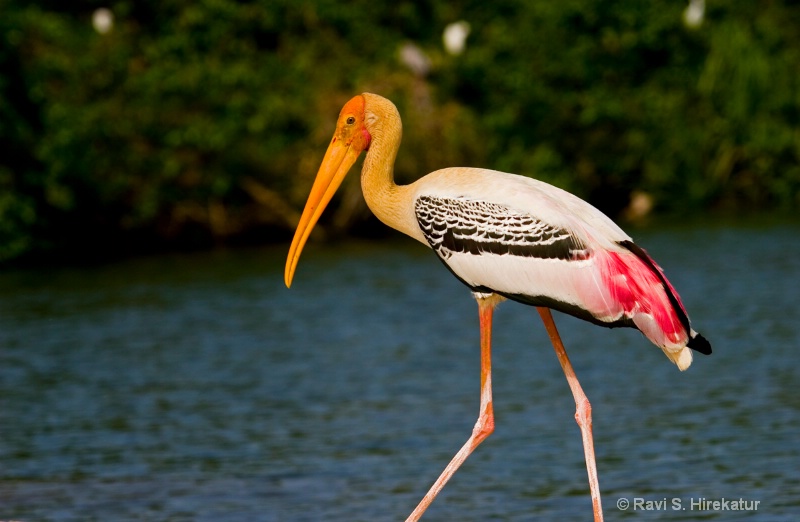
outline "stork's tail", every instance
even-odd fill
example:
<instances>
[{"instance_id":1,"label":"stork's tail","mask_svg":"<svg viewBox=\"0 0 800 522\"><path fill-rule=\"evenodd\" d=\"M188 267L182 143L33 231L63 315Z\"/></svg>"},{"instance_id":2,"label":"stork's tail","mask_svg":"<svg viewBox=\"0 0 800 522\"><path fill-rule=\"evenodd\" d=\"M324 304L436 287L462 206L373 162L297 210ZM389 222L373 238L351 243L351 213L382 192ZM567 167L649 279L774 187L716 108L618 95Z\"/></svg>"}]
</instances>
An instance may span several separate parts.
<instances>
[{"instance_id":1,"label":"stork's tail","mask_svg":"<svg viewBox=\"0 0 800 522\"><path fill-rule=\"evenodd\" d=\"M712 351L710 343L701 335L692 330L690 334L690 338L685 347L676 350L662 349L668 358L678 366L679 370L684 371L690 366L693 360L692 349L706 355L710 355Z\"/></svg>"},{"instance_id":2,"label":"stork's tail","mask_svg":"<svg viewBox=\"0 0 800 522\"><path fill-rule=\"evenodd\" d=\"M687 347L699 352L705 355L709 355L713 352L710 344L708 340L701 335L693 331L692 331L688 342Z\"/></svg>"}]
</instances>

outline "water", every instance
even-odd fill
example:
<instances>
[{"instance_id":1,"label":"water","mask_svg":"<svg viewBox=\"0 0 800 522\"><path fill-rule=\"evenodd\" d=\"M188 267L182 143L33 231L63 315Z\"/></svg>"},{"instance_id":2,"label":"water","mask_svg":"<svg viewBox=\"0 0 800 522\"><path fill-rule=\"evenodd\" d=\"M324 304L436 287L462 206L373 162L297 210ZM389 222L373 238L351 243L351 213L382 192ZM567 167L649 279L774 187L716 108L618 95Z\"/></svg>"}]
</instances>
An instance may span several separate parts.
<instances>
[{"instance_id":1,"label":"water","mask_svg":"<svg viewBox=\"0 0 800 522\"><path fill-rule=\"evenodd\" d=\"M390 521L404 519L470 432L478 411L479 369L476 307L466 290L421 245L399 242L307 248L290 291L282 283L285 248L144 259L91 269L20 271L0 275L0 520ZM800 226L774 225L765 227L702 227L640 232L636 239L656 257L680 292L698 330L713 342L713 356L696 355L694 365L683 374L634 330L607 330L556 314L569 353L593 406L595 439L605 512L608 519L790 521L800 513L800 457L799 332ZM497 430L463 466L427 513L425 520L589 520L591 511L579 433L569 390L534 309L507 302L496 313L493 360ZM758 509L738 512L698 508L697 501L724 499L759 501ZM666 509L634 511L636 501L663 501ZM632 502L625 512L616 507L620 497Z\"/></svg>"}]
</instances>

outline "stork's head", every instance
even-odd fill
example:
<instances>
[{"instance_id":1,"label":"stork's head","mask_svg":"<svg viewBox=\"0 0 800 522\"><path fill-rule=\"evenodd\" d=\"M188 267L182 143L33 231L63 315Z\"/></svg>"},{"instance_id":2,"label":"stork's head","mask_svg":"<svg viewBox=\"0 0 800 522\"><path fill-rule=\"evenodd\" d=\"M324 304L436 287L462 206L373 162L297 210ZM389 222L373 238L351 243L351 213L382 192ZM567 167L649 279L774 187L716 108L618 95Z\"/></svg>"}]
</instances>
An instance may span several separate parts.
<instances>
[{"instance_id":1,"label":"stork's head","mask_svg":"<svg viewBox=\"0 0 800 522\"><path fill-rule=\"evenodd\" d=\"M290 286L302 250L313 228L325 208L362 151L368 150L372 138L366 126L366 100L364 95L358 95L346 103L340 112L335 132L321 165L302 214L291 245L285 268L285 284Z\"/></svg>"}]
</instances>

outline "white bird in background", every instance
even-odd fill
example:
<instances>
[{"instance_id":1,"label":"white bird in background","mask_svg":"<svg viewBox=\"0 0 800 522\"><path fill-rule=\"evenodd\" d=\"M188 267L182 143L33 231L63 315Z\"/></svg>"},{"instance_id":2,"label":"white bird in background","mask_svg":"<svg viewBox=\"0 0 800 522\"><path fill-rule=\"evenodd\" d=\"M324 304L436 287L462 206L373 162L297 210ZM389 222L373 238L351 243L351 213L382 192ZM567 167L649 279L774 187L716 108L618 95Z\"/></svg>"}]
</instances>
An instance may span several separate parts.
<instances>
[{"instance_id":1,"label":"white bird in background","mask_svg":"<svg viewBox=\"0 0 800 522\"><path fill-rule=\"evenodd\" d=\"M450 462L407 520L416 522L470 453L494 430L491 378L491 331L493 311L499 302L509 299L537 307L576 401L576 419L581 429L595 522L603 520L593 443L590 404L577 379L552 318L551 308L603 326L637 328L683 371L692 363L692 349L710 355L711 344L693 330L680 298L658 265L616 224L591 205L566 191L527 177L477 168L450 168L436 171L409 185L398 186L392 176L402 133L401 117L393 103L377 95L366 93L352 98L341 110L336 129L312 188L289 251L285 273L286 286L290 286L301 251L314 225L360 153L366 151L361 180L367 205L382 222L432 248L449 270L473 291L479 307L481 358L480 412L471 436Z\"/></svg>"},{"instance_id":2,"label":"white bird in background","mask_svg":"<svg viewBox=\"0 0 800 522\"><path fill-rule=\"evenodd\" d=\"M466 41L471 29L470 24L464 20L448 24L443 33L443 44L446 51L450 54L456 56L462 54L466 46Z\"/></svg>"}]
</instances>

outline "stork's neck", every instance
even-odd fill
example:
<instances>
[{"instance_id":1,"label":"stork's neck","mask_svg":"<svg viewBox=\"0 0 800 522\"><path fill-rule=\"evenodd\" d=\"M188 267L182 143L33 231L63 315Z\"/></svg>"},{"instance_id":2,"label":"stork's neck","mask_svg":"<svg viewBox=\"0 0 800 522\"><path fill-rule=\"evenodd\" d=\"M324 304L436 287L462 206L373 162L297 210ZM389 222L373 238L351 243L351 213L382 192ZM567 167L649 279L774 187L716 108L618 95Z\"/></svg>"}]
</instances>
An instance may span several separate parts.
<instances>
[{"instance_id":1,"label":"stork's neck","mask_svg":"<svg viewBox=\"0 0 800 522\"><path fill-rule=\"evenodd\" d=\"M376 108L373 120L368 126L371 137L370 146L363 163L361 179L362 188L367 205L379 220L393 228L425 243L414 213L413 194L409 185L397 185L394 180L394 166L402 135L402 123L395 107L387 100L380 97L380 101L388 102L391 107L381 106ZM374 106L376 101L368 97L368 103Z\"/></svg>"},{"instance_id":2,"label":"stork's neck","mask_svg":"<svg viewBox=\"0 0 800 522\"><path fill-rule=\"evenodd\" d=\"M362 188L366 202L372 212L382 221L390 225L384 218L384 214L397 204L396 197L398 187L394 179L394 166L401 139L402 131L400 124L394 125L387 121L383 120L371 130L371 138L370 147L366 154L363 165L361 179Z\"/></svg>"}]
</instances>

